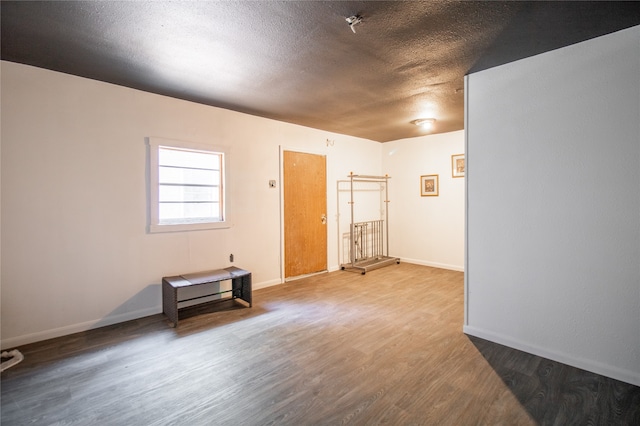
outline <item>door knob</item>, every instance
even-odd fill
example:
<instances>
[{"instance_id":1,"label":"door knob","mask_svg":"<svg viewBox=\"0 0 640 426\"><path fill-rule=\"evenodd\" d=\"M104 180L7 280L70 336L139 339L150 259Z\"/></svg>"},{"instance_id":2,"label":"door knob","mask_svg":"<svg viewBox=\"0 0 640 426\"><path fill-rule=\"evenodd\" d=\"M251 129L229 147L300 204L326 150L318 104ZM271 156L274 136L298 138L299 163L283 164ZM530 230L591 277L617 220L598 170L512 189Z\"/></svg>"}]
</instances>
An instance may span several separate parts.
<instances>
[{"instance_id":1,"label":"door knob","mask_svg":"<svg viewBox=\"0 0 640 426\"><path fill-rule=\"evenodd\" d=\"M326 224L327 220L326 214L322 214L321 219L321 221L323 225Z\"/></svg>"}]
</instances>

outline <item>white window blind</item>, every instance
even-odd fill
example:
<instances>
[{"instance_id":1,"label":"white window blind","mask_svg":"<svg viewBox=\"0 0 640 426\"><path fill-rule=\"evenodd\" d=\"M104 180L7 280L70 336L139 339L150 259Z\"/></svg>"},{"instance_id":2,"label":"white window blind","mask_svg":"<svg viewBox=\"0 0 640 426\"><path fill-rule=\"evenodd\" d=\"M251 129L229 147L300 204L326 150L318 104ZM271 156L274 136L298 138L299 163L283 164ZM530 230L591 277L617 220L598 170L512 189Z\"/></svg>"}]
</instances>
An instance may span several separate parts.
<instances>
[{"instance_id":1,"label":"white window blind","mask_svg":"<svg viewBox=\"0 0 640 426\"><path fill-rule=\"evenodd\" d=\"M153 139L150 143L150 166L151 206L152 210L150 228L152 232L216 228L225 223L225 193L224 189L225 155L223 150L196 148L189 147L190 144L176 141L159 140Z\"/></svg>"}]
</instances>

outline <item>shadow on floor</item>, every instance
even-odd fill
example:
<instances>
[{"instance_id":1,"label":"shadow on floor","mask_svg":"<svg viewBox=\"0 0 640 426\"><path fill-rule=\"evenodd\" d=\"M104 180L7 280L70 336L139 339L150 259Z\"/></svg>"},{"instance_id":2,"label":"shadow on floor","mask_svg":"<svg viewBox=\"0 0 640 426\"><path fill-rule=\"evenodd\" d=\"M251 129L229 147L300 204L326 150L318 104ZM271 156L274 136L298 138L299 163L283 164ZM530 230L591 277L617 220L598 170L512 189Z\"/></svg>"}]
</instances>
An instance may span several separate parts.
<instances>
[{"instance_id":1,"label":"shadow on floor","mask_svg":"<svg viewBox=\"0 0 640 426\"><path fill-rule=\"evenodd\" d=\"M193 306L179 309L179 322L177 327L173 329L177 336L183 336L241 321L261 315L268 311L264 307L254 304L251 308L245 303L236 299L226 299L222 300L217 300ZM170 327L168 320L163 316L167 322L167 327Z\"/></svg>"},{"instance_id":2,"label":"shadow on floor","mask_svg":"<svg viewBox=\"0 0 640 426\"><path fill-rule=\"evenodd\" d=\"M534 420L541 425L559 424L566 425L640 425L640 387L629 384L511 348L472 336L467 336L474 345Z\"/></svg>"}]
</instances>

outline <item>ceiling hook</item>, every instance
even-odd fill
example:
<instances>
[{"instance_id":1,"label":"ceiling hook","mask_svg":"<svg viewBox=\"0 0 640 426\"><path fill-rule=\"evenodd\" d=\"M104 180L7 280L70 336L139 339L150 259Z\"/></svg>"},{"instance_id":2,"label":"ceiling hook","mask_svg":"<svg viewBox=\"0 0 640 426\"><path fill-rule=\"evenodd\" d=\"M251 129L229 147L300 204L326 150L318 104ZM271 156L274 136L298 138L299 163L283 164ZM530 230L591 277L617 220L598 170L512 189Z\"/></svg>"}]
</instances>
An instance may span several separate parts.
<instances>
[{"instance_id":1,"label":"ceiling hook","mask_svg":"<svg viewBox=\"0 0 640 426\"><path fill-rule=\"evenodd\" d=\"M355 26L355 25L360 24L363 20L363 18L359 15L353 15L347 18L346 19L346 20L353 33L356 33Z\"/></svg>"}]
</instances>

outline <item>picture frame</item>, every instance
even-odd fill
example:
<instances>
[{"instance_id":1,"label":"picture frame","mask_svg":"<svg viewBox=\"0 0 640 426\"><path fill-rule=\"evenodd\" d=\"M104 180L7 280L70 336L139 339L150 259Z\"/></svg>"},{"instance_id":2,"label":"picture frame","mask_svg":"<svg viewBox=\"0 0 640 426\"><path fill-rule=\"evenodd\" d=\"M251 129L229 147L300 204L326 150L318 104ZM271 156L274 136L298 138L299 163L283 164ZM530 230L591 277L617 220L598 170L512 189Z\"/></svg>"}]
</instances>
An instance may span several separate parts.
<instances>
[{"instance_id":1,"label":"picture frame","mask_svg":"<svg viewBox=\"0 0 640 426\"><path fill-rule=\"evenodd\" d=\"M461 177L465 177L466 163L465 158L465 154L456 154L451 156L452 166L452 177L455 178Z\"/></svg>"},{"instance_id":2,"label":"picture frame","mask_svg":"<svg viewBox=\"0 0 640 426\"><path fill-rule=\"evenodd\" d=\"M422 175L420 178L420 188L421 196L439 196L439 174L434 174L432 175Z\"/></svg>"}]
</instances>

